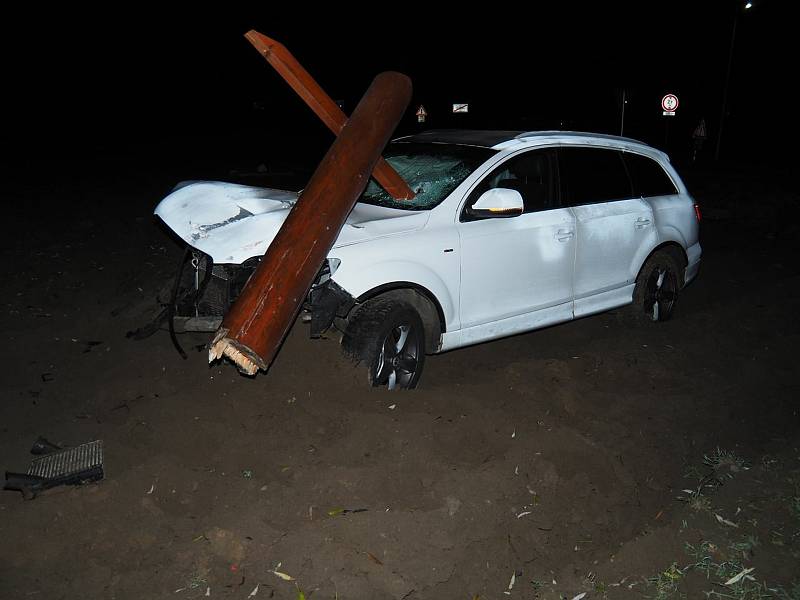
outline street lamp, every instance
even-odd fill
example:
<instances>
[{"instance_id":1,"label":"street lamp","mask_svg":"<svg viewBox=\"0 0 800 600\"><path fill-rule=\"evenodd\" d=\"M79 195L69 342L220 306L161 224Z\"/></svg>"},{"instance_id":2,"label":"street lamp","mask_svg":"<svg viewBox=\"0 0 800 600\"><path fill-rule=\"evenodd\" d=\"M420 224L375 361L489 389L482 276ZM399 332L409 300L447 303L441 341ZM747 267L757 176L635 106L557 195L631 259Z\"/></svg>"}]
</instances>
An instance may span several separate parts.
<instances>
[{"instance_id":1,"label":"street lamp","mask_svg":"<svg viewBox=\"0 0 800 600\"><path fill-rule=\"evenodd\" d=\"M723 92L722 105L715 152L715 160L719 160L722 135L727 108L727 99L735 41L736 31L740 9L740 6L737 1L734 17L732 29L727 68ZM744 4L744 10L749 10L754 4L749 1Z\"/></svg>"}]
</instances>

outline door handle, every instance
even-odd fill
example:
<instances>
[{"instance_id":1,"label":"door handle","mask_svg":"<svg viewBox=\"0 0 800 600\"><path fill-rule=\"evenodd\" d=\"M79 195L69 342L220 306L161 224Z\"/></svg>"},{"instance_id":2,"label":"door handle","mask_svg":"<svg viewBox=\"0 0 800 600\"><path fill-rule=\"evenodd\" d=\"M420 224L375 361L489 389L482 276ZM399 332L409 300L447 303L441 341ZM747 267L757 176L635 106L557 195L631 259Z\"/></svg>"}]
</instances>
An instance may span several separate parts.
<instances>
[{"instance_id":1,"label":"door handle","mask_svg":"<svg viewBox=\"0 0 800 600\"><path fill-rule=\"evenodd\" d=\"M555 238L560 242L565 242L569 240L574 237L574 232L569 230L561 229L556 233Z\"/></svg>"},{"instance_id":2,"label":"door handle","mask_svg":"<svg viewBox=\"0 0 800 600\"><path fill-rule=\"evenodd\" d=\"M648 219L639 217L635 222L635 228L637 229L641 229L649 225L650 225L651 221Z\"/></svg>"}]
</instances>

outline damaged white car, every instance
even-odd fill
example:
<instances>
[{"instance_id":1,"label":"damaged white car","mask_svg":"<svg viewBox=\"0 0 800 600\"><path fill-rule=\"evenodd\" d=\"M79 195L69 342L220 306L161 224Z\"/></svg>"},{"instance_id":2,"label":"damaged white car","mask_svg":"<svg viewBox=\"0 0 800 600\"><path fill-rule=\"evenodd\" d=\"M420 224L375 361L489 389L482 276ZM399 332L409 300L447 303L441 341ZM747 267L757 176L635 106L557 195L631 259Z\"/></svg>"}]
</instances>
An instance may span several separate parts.
<instances>
[{"instance_id":1,"label":"damaged white car","mask_svg":"<svg viewBox=\"0 0 800 600\"><path fill-rule=\"evenodd\" d=\"M344 351L366 364L370 383L395 389L416 387L427 355L539 328L632 303L636 314L660 322L672 316L680 289L697 274L700 262L699 209L664 153L632 139L588 133L443 130L422 133L390 142L383 155L417 194L411 201L396 201L373 180L349 215L305 303L313 338L334 327L341 332ZM188 246L189 266L176 284L169 317L182 330L214 331L272 241L298 197L298 193L219 182L196 182L179 185L154 211Z\"/></svg>"}]
</instances>

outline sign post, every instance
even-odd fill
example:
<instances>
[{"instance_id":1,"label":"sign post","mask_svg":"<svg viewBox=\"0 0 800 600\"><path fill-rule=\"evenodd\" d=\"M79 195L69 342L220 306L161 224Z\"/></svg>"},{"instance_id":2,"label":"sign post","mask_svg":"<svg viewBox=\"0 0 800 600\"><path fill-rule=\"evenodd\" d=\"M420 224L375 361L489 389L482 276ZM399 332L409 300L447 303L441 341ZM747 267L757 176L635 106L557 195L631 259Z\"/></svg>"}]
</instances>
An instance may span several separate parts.
<instances>
[{"instance_id":1,"label":"sign post","mask_svg":"<svg viewBox=\"0 0 800 600\"><path fill-rule=\"evenodd\" d=\"M668 93L661 99L661 107L663 112L663 116L669 116L667 117L675 116L679 103L678 97L674 94ZM665 147L668 145L669 119L665 120Z\"/></svg>"}]
</instances>

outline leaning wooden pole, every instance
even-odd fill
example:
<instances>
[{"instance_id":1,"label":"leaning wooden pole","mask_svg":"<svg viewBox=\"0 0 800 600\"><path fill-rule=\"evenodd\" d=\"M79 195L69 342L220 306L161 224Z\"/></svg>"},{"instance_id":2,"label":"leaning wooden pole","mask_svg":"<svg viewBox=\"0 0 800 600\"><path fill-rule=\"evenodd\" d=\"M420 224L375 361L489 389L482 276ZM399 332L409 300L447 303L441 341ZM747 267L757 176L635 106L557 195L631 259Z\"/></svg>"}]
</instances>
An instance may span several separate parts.
<instances>
[{"instance_id":1,"label":"leaning wooden pole","mask_svg":"<svg viewBox=\"0 0 800 600\"><path fill-rule=\"evenodd\" d=\"M251 30L244 34L246 38L334 134L338 135L347 122L347 116L283 44L255 30ZM404 200L413 198L415 194L394 168L380 156L372 174L381 186L395 199Z\"/></svg>"},{"instance_id":2,"label":"leaning wooden pole","mask_svg":"<svg viewBox=\"0 0 800 600\"><path fill-rule=\"evenodd\" d=\"M306 295L354 204L366 186L377 161L401 118L411 98L411 80L401 73L385 72L376 77L315 172L239 297L228 312L216 334L209 351L209 362L225 357L233 361L241 372L251 375L268 368L301 307Z\"/></svg>"}]
</instances>

